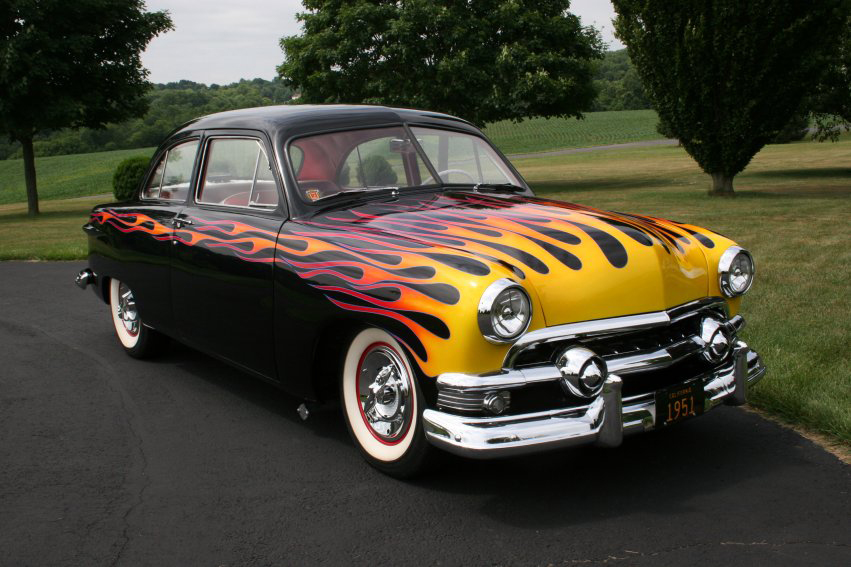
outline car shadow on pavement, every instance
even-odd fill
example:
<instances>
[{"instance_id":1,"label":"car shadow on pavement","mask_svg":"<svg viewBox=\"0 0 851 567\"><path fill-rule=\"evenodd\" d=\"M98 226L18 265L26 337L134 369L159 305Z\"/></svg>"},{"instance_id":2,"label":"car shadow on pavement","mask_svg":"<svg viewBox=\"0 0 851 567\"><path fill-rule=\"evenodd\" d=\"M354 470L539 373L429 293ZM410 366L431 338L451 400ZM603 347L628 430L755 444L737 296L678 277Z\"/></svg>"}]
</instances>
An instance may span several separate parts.
<instances>
[{"instance_id":1,"label":"car shadow on pavement","mask_svg":"<svg viewBox=\"0 0 851 567\"><path fill-rule=\"evenodd\" d=\"M186 373L225 390L234 395L279 416L288 422L305 427L312 435L342 443L350 444L350 440L337 403L321 404L309 404L310 416L306 422L299 417L297 408L303 401L288 394L273 384L252 376L217 359L172 340L167 352L150 362L159 363L165 367L176 366Z\"/></svg>"},{"instance_id":2,"label":"car shadow on pavement","mask_svg":"<svg viewBox=\"0 0 851 567\"><path fill-rule=\"evenodd\" d=\"M766 470L777 471L796 464L796 454L790 447L807 441L752 413L722 405L706 415L668 429L627 437L620 448L575 447L541 454L491 460L471 460L440 452L432 470L413 480L404 481L411 489L474 498L481 514L506 525L528 528L561 527L592 522L634 513L668 515L697 509L700 501L719 493L727 493L730 487L759 479ZM299 400L218 360L177 343L156 363L179 367L186 374L224 390L303 429L305 436L316 436L320 443L329 443L328 451L352 446L337 403L312 406L310 419L303 423L296 412ZM383 475L359 461L341 463L342 468L364 467L365 481L381 490L394 490L400 481ZM341 459L357 459L355 451L339 453Z\"/></svg>"},{"instance_id":3,"label":"car shadow on pavement","mask_svg":"<svg viewBox=\"0 0 851 567\"><path fill-rule=\"evenodd\" d=\"M530 528L561 527L598 521L629 514L673 515L699 509L703 502L719 493L727 493L732 486L761 479L767 470L774 472L795 464L795 456L789 446L804 439L794 439L778 452L777 429L785 440L795 435L755 415L736 408L723 406L702 417L671 428L627 437L621 447L608 449L591 446L577 447L535 455L488 461L473 461L449 456L441 472L417 482L422 488L449 493L488 495L480 513L508 525Z\"/></svg>"}]
</instances>

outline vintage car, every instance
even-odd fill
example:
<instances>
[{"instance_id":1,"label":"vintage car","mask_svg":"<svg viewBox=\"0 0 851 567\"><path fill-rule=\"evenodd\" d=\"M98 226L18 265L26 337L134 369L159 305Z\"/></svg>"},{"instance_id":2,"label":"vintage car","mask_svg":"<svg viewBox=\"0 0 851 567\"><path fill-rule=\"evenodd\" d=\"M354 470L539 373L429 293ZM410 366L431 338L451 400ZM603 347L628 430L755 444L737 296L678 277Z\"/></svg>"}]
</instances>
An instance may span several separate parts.
<instances>
[{"instance_id":1,"label":"vintage car","mask_svg":"<svg viewBox=\"0 0 851 567\"><path fill-rule=\"evenodd\" d=\"M724 236L690 224L537 198L509 161L469 122L439 113L368 106L281 106L225 112L196 119L176 131L158 149L134 199L95 207L85 228L90 247L89 266L76 277L79 287L90 286L110 308L117 337L128 355L141 358L153 354L168 336L271 382L308 403L338 399L352 438L370 464L400 478L420 470L436 448L474 458L516 455L585 443L617 447L625 434L667 427L723 403L744 404L748 388L766 372L759 356L737 337L745 322L737 311L755 276L752 255Z\"/></svg>"}]
</instances>

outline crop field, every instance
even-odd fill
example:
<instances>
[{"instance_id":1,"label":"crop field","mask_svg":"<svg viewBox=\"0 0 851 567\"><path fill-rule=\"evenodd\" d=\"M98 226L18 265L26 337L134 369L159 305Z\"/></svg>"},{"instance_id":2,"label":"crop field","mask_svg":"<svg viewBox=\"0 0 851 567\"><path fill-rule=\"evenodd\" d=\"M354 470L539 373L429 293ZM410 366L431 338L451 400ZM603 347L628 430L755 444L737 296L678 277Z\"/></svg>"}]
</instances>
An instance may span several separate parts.
<instances>
[{"instance_id":1,"label":"crop field","mask_svg":"<svg viewBox=\"0 0 851 567\"><path fill-rule=\"evenodd\" d=\"M118 163L128 157L139 155L149 156L154 152L153 148L138 149L36 158L37 180L40 199L44 201L108 193L112 190L112 175ZM0 160L0 204L6 204L26 201L26 195L22 159Z\"/></svg>"},{"instance_id":2,"label":"crop field","mask_svg":"<svg viewBox=\"0 0 851 567\"><path fill-rule=\"evenodd\" d=\"M656 112L652 110L586 112L584 119L579 120L571 118L565 119L558 118L548 119L536 118L517 123L506 121L490 124L485 129L485 133L505 154L511 154L605 145L663 138L656 130L657 118Z\"/></svg>"}]
</instances>

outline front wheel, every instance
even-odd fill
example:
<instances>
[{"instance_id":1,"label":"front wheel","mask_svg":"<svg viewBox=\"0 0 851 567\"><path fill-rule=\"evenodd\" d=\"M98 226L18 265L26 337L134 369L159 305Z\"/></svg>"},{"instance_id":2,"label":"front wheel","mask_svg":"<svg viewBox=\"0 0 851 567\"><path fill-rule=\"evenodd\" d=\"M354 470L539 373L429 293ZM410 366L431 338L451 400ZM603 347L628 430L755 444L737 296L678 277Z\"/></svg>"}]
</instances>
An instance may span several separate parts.
<instances>
[{"instance_id":1,"label":"front wheel","mask_svg":"<svg viewBox=\"0 0 851 567\"><path fill-rule=\"evenodd\" d=\"M156 331L144 325L139 313L134 294L128 286L114 277L110 282L110 307L116 334L126 353L135 358L147 358L161 351L166 342L165 337Z\"/></svg>"},{"instance_id":2,"label":"front wheel","mask_svg":"<svg viewBox=\"0 0 851 567\"><path fill-rule=\"evenodd\" d=\"M344 416L352 438L367 461L382 472L398 478L407 478L421 471L429 458L431 449L424 435L421 419L423 410L422 395L417 386L411 366L404 351L395 339L384 331L370 327L360 332L352 339L344 360L341 384L341 397Z\"/></svg>"}]
</instances>

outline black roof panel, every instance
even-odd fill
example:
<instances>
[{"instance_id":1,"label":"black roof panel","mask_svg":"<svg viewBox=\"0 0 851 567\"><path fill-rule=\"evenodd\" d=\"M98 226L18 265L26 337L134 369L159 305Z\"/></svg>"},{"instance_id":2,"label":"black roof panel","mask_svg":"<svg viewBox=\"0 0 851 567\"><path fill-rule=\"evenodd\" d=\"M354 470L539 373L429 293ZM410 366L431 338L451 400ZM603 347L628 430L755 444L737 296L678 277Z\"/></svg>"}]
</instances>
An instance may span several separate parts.
<instances>
[{"instance_id":1,"label":"black roof panel","mask_svg":"<svg viewBox=\"0 0 851 567\"><path fill-rule=\"evenodd\" d=\"M194 130L225 129L245 129L266 131L275 139L289 138L293 136L335 129L407 122L440 125L451 125L467 130L476 130L469 122L446 114L419 110L363 105L281 105L241 109L223 112L200 117L179 128L176 133Z\"/></svg>"}]
</instances>

